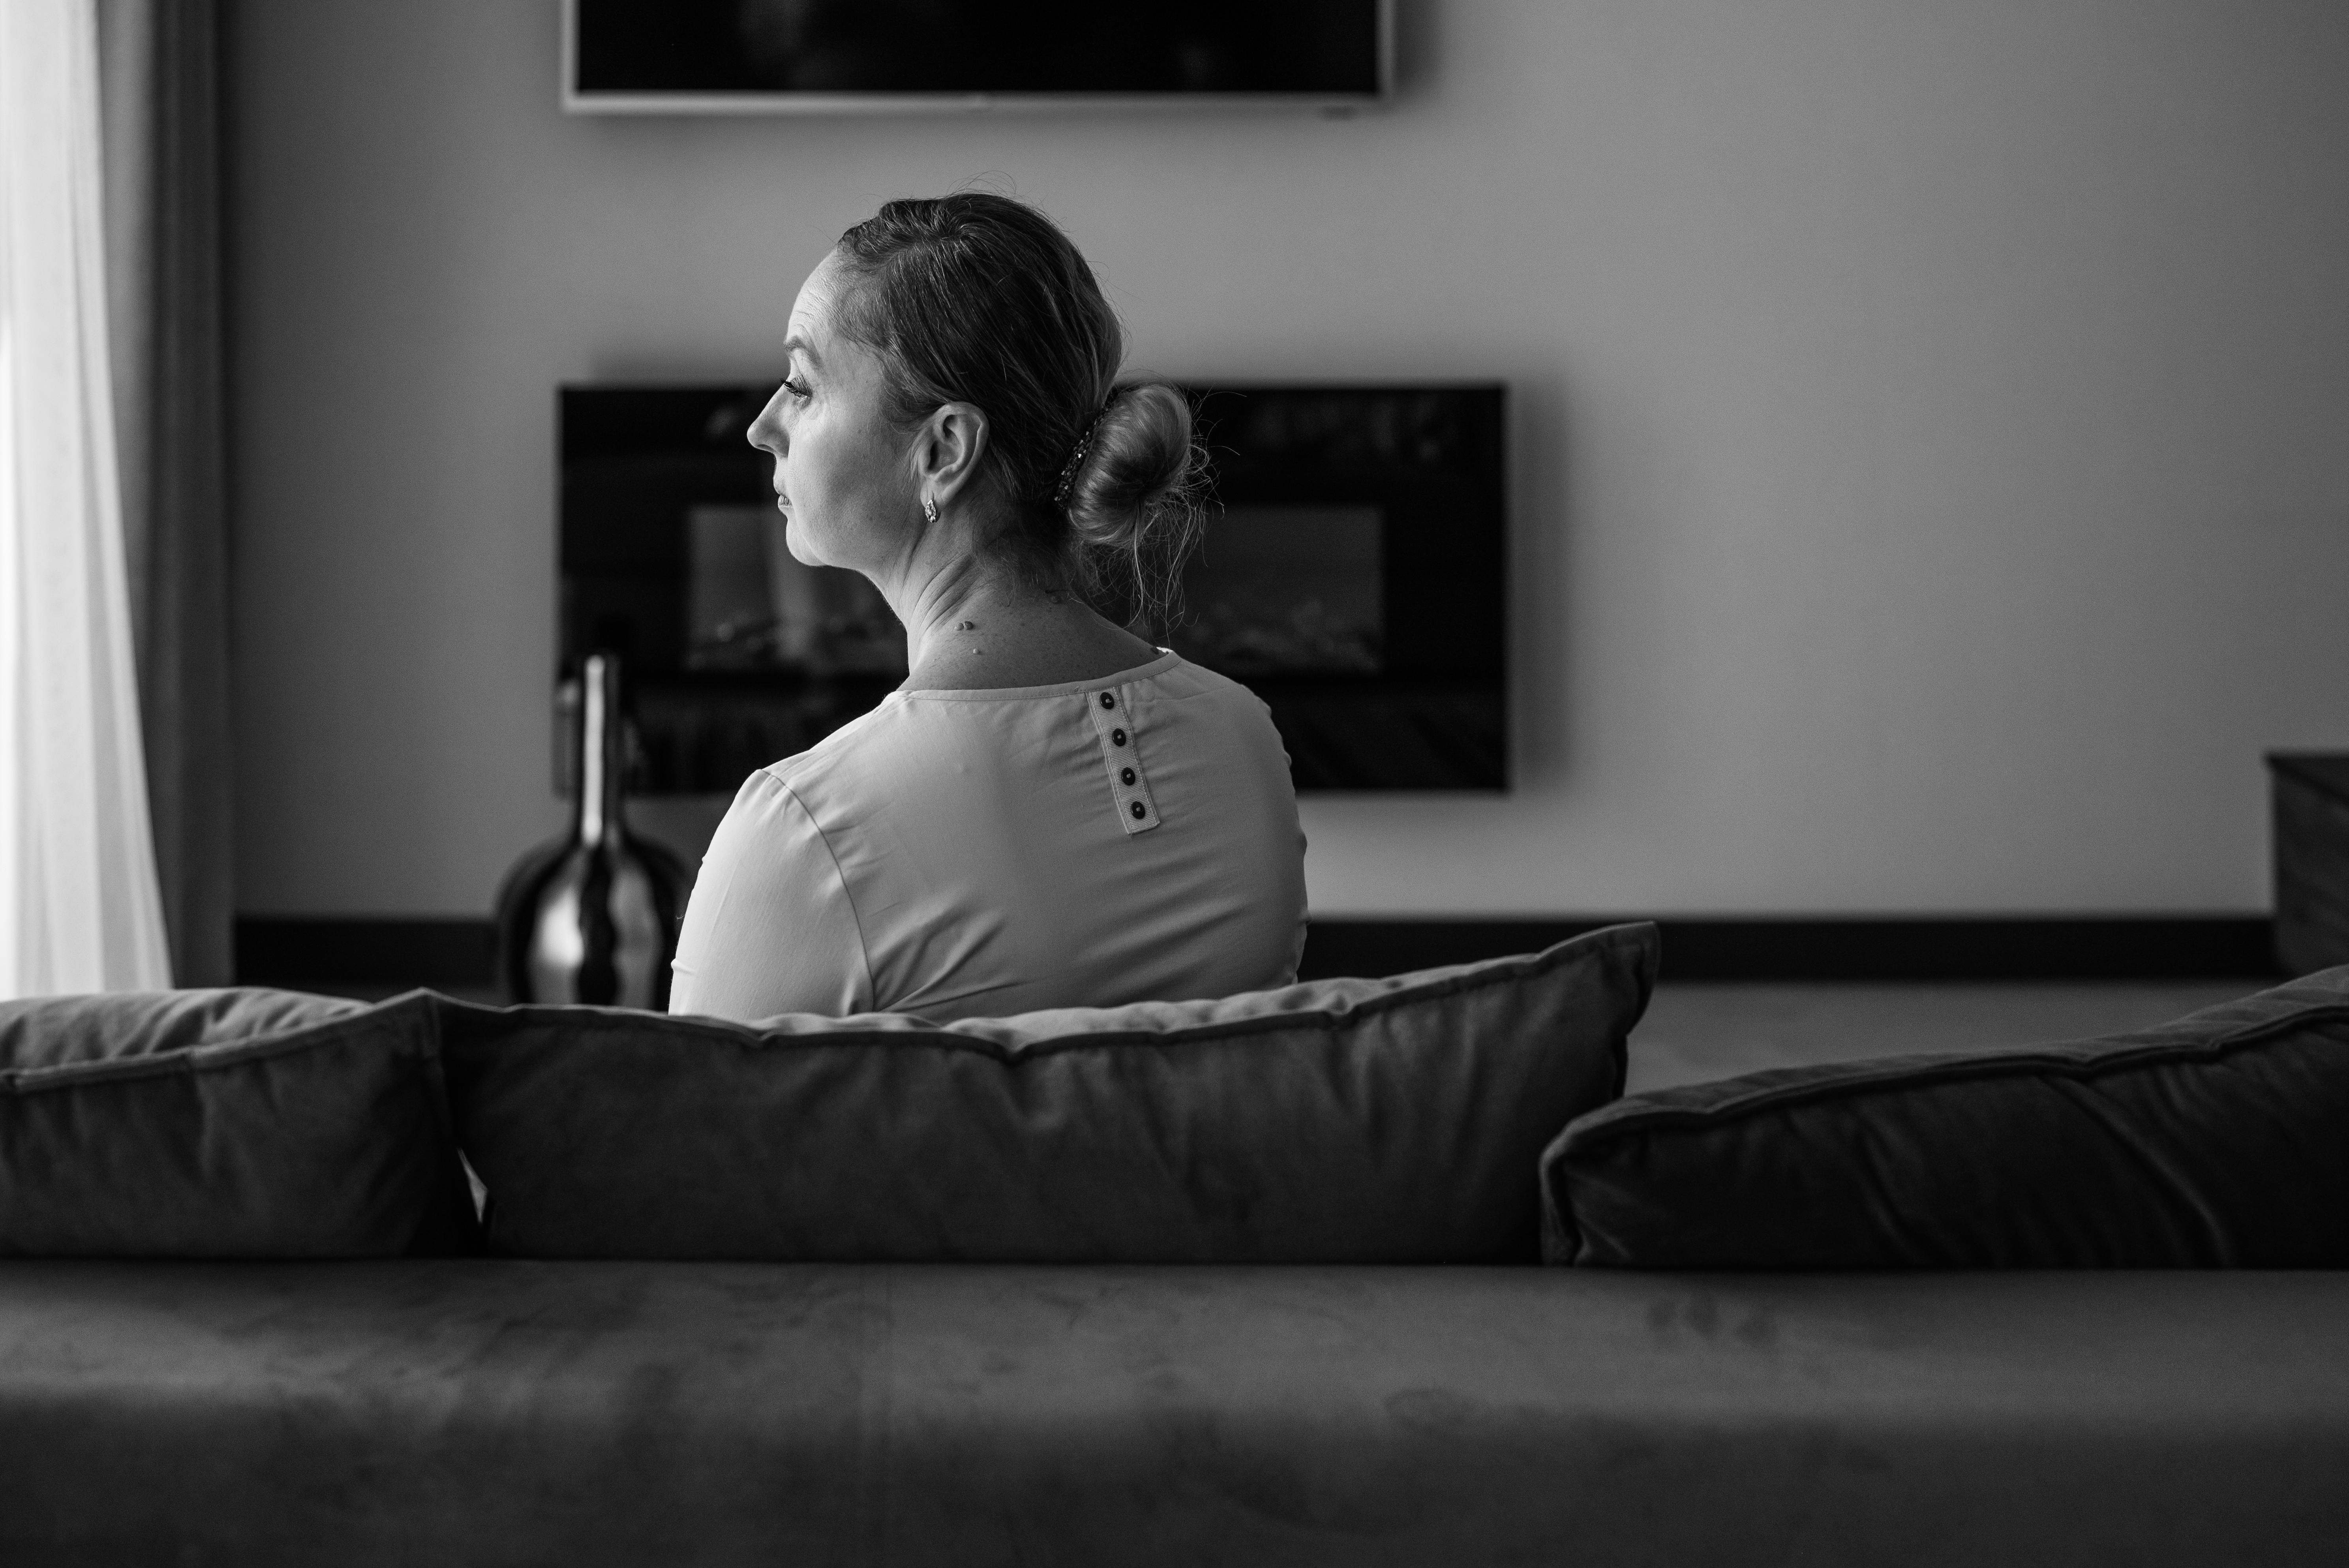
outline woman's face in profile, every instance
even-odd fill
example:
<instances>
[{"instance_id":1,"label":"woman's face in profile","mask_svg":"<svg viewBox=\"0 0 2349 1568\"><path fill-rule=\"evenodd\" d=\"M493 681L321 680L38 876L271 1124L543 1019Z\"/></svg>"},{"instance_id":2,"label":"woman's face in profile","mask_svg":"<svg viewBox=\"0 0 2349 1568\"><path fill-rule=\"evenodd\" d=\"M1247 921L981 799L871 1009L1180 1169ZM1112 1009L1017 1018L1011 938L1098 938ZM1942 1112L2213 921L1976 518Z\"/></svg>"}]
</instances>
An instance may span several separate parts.
<instances>
[{"instance_id":1,"label":"woman's face in profile","mask_svg":"<svg viewBox=\"0 0 2349 1568\"><path fill-rule=\"evenodd\" d=\"M834 252L810 273L794 303L785 346L788 360L785 380L748 429L748 439L775 459L772 482L788 524L786 536L792 556L807 564L848 567L872 575L900 555L915 530L919 505L910 458L912 438L893 429L885 413L885 378L879 356L835 330L836 303L845 282Z\"/></svg>"}]
</instances>

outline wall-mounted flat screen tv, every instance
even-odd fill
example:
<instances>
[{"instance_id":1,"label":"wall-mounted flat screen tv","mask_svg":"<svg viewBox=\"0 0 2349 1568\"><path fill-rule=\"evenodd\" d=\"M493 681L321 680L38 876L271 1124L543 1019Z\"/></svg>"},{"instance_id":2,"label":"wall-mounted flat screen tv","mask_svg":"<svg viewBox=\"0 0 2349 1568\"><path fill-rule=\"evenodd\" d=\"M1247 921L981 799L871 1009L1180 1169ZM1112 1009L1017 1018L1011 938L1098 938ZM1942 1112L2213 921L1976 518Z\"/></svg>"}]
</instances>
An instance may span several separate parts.
<instances>
[{"instance_id":1,"label":"wall-mounted flat screen tv","mask_svg":"<svg viewBox=\"0 0 2349 1568\"><path fill-rule=\"evenodd\" d=\"M588 112L762 112L1293 103L1344 108L1377 101L1387 91L1392 47L1391 0L1172 0L1148 5L1100 0L567 0L563 88L565 108Z\"/></svg>"},{"instance_id":2,"label":"wall-mounted flat screen tv","mask_svg":"<svg viewBox=\"0 0 2349 1568\"><path fill-rule=\"evenodd\" d=\"M1243 682L1268 705L1299 789L1309 790L1498 790L1508 786L1504 387L1497 386L1229 386L1188 388L1213 466L1215 501L1182 580L1185 609L1172 626L1152 628L1183 656ZM591 652L620 655L627 670L640 789L651 794L730 795L752 770L802 750L877 703L906 676L905 634L881 596L857 573L802 564L790 553L771 484L771 459L745 442L745 429L774 389L763 386L570 387L560 391L559 693Z\"/></svg>"}]
</instances>

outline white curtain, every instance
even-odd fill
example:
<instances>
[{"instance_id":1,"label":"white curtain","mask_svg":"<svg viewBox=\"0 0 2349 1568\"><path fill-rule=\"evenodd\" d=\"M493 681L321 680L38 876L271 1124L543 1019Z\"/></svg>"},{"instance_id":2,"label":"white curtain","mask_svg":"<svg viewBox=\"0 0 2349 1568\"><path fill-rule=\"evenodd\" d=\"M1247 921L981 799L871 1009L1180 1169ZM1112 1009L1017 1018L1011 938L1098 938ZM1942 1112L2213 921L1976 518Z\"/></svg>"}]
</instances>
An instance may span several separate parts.
<instances>
[{"instance_id":1,"label":"white curtain","mask_svg":"<svg viewBox=\"0 0 2349 1568\"><path fill-rule=\"evenodd\" d=\"M0 997L169 986L170 968L147 801L126 575L107 330L95 0L0 0Z\"/></svg>"}]
</instances>

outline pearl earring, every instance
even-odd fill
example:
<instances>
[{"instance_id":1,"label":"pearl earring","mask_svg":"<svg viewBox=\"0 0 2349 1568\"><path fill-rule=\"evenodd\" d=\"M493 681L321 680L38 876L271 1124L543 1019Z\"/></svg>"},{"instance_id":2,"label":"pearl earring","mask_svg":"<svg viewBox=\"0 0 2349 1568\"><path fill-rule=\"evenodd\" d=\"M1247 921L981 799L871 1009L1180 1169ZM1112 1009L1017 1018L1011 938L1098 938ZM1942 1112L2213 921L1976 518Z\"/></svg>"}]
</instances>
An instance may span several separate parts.
<instances>
[{"instance_id":1,"label":"pearl earring","mask_svg":"<svg viewBox=\"0 0 2349 1568\"><path fill-rule=\"evenodd\" d=\"M926 496L921 504L927 522L935 526L940 521L940 514L934 498Z\"/></svg>"}]
</instances>

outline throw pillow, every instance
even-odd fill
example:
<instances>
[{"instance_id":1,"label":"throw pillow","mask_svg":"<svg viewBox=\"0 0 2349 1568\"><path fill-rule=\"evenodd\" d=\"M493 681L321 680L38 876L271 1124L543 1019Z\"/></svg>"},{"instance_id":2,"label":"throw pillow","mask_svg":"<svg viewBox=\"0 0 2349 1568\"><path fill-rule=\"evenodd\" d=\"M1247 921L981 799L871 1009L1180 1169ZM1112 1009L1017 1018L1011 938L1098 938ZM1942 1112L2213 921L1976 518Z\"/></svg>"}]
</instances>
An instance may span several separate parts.
<instances>
[{"instance_id":1,"label":"throw pillow","mask_svg":"<svg viewBox=\"0 0 2349 1568\"><path fill-rule=\"evenodd\" d=\"M305 1258L383 1256L473 1250L479 1235L440 1088L432 998L421 992L379 1006L285 992L244 988L54 997L0 1004L0 1255Z\"/></svg>"},{"instance_id":2,"label":"throw pillow","mask_svg":"<svg viewBox=\"0 0 2349 1568\"><path fill-rule=\"evenodd\" d=\"M1982 1055L1899 1058L1767 1072L1627 1098L1573 1124L1545 1154L1545 1253L1551 1261L1643 1268L1863 1270L2109 1267L2349 1267L2349 967L2332 969L2148 1031Z\"/></svg>"},{"instance_id":3,"label":"throw pillow","mask_svg":"<svg viewBox=\"0 0 2349 1568\"><path fill-rule=\"evenodd\" d=\"M1596 932L1539 954L1377 980L1329 980L1217 1000L1046 1012L939 1026L908 1016L782 1016L754 1026L576 1006L477 1007L445 1002L443 1027L460 1140L489 1189L489 1242L500 1253L557 1257L1125 1262L1495 1262L1538 1255L1537 1153L1566 1121L1620 1093L1626 1036L1646 1005L1658 959L1653 926Z\"/></svg>"}]
</instances>

